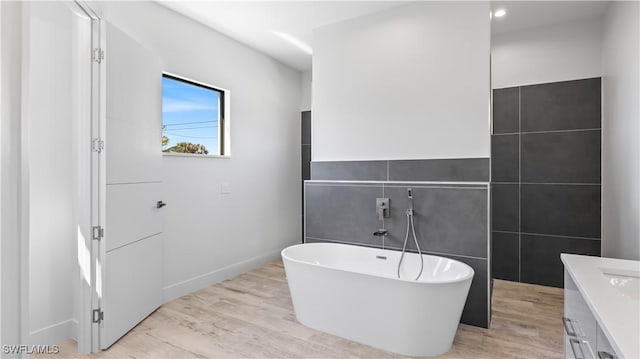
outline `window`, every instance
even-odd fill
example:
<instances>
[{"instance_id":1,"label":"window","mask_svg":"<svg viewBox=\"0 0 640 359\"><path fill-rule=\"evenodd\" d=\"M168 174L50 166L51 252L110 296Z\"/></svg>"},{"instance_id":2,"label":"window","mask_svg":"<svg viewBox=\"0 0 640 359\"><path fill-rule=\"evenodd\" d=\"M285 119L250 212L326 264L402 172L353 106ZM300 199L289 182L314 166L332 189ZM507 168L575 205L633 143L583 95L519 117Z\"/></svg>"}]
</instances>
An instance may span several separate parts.
<instances>
[{"instance_id":1,"label":"window","mask_svg":"<svg viewBox=\"0 0 640 359\"><path fill-rule=\"evenodd\" d=\"M225 91L214 87L168 74L163 74L162 91L162 148L164 153L176 153L202 155L217 155L221 156L228 155L227 132L225 125Z\"/></svg>"}]
</instances>

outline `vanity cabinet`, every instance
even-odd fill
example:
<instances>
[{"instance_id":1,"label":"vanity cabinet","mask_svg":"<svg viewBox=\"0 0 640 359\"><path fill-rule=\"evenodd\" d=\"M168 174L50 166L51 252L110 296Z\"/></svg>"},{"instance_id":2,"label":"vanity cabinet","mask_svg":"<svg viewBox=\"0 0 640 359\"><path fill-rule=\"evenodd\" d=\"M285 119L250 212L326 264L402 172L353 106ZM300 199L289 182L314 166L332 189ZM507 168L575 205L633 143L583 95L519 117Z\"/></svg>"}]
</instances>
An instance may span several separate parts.
<instances>
[{"instance_id":1,"label":"vanity cabinet","mask_svg":"<svg viewBox=\"0 0 640 359\"><path fill-rule=\"evenodd\" d=\"M597 343L597 353L598 359L620 359L621 357L619 354L618 356L602 330L598 324L597 329L596 337Z\"/></svg>"},{"instance_id":2,"label":"vanity cabinet","mask_svg":"<svg viewBox=\"0 0 640 359\"><path fill-rule=\"evenodd\" d=\"M565 343L564 348L564 355L565 359L622 359L615 352L599 325L596 318L591 311L583 296L576 285L570 274L565 269L564 308L564 315L563 319Z\"/></svg>"}]
</instances>

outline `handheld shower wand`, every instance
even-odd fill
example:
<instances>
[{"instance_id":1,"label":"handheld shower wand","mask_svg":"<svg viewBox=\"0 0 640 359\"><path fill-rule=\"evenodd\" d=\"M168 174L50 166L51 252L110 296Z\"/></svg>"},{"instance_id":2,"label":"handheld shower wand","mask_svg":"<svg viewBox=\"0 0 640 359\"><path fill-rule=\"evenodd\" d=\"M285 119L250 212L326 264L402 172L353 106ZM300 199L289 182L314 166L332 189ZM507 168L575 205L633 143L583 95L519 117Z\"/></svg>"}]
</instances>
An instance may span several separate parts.
<instances>
[{"instance_id":1,"label":"handheld shower wand","mask_svg":"<svg viewBox=\"0 0 640 359\"><path fill-rule=\"evenodd\" d=\"M408 199L408 208L406 211L407 220L407 224L406 233L401 256L398 264L397 273L398 278L400 278L400 271L403 259L406 251L406 247L409 235L409 231L410 227L413 235L414 242L416 245L420 259L420 270L418 274L414 280L418 280L421 275L423 271L424 265L424 261L419 244L417 238L415 230L414 221L414 209L413 202L412 189L408 187L407 191Z\"/></svg>"}]
</instances>

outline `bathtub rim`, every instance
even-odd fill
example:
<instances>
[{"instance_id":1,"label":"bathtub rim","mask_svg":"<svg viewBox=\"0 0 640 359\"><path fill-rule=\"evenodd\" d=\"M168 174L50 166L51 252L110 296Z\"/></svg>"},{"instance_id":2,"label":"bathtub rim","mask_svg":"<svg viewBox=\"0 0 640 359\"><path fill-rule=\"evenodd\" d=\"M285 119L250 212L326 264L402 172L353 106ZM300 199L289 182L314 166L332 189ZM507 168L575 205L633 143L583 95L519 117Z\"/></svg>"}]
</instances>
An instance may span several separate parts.
<instances>
[{"instance_id":1,"label":"bathtub rim","mask_svg":"<svg viewBox=\"0 0 640 359\"><path fill-rule=\"evenodd\" d=\"M387 251L400 252L396 250L383 248L361 246L341 243L298 243L284 248L281 252L281 256L282 258L296 263L318 267L344 272L348 273L352 273L385 279L387 279L416 284L430 284L428 285L453 284L473 280L475 273L474 269L467 264L458 260L449 258L442 256L422 253L422 255L432 257L441 258L453 261L465 267L469 270L469 274L461 278L447 280L435 281L417 280L380 276L375 274L356 271L351 271L336 267L329 266L321 264L307 262L293 258L285 253L288 249L303 246L346 246L357 247ZM410 254L419 254L412 252L406 252Z\"/></svg>"}]
</instances>

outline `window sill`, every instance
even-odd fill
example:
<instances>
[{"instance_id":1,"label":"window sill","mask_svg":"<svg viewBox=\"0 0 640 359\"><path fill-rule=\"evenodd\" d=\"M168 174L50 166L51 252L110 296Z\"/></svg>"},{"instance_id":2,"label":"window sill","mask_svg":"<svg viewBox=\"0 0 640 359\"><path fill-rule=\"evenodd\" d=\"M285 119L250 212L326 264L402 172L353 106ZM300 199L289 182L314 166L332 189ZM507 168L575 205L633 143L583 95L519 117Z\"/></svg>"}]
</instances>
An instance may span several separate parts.
<instances>
[{"instance_id":1,"label":"window sill","mask_svg":"<svg viewBox=\"0 0 640 359\"><path fill-rule=\"evenodd\" d=\"M198 158L202 158L223 159L229 159L232 157L229 155L206 155L200 154L182 153L178 153L172 152L174 153L166 152L168 153L163 152L162 155L168 157L183 157Z\"/></svg>"}]
</instances>

